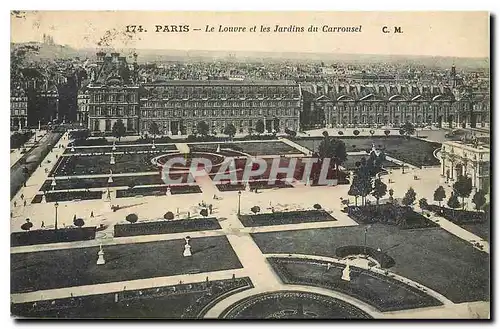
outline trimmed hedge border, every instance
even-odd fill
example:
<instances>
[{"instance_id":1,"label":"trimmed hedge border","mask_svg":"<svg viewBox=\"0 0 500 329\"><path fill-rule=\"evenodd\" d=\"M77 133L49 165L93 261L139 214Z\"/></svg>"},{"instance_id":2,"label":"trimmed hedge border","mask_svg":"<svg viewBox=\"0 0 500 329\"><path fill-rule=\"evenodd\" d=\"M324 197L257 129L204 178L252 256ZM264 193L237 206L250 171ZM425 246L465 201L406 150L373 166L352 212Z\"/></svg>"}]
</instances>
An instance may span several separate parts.
<instances>
[{"instance_id":1,"label":"trimmed hedge border","mask_svg":"<svg viewBox=\"0 0 500 329\"><path fill-rule=\"evenodd\" d=\"M426 228L439 227L439 225L430 220L421 214L417 213L410 206L402 206L390 204L386 204L361 206L348 206L348 215L358 223L363 224L379 223L389 225L396 226L395 210L401 211L401 216L406 219L406 227L399 227L402 229L407 229Z\"/></svg>"},{"instance_id":2,"label":"trimmed hedge border","mask_svg":"<svg viewBox=\"0 0 500 329\"><path fill-rule=\"evenodd\" d=\"M33 245L55 243L91 240L95 239L96 231L96 227L95 227L71 228L66 228L55 230L54 229L48 230L35 230L23 232L15 232L11 233L11 247L30 245Z\"/></svg>"},{"instance_id":3,"label":"trimmed hedge border","mask_svg":"<svg viewBox=\"0 0 500 329\"><path fill-rule=\"evenodd\" d=\"M323 210L306 210L304 211L299 211L279 212L250 215L239 215L239 219L245 227L251 227L266 226L277 225L296 224L310 222L337 221L327 212Z\"/></svg>"},{"instance_id":4,"label":"trimmed hedge border","mask_svg":"<svg viewBox=\"0 0 500 329\"><path fill-rule=\"evenodd\" d=\"M144 235L166 234L171 233L177 233L221 229L220 225L215 217L211 217L209 218L201 218L185 219L168 221L164 220L152 222L117 224L114 227L114 237L120 237Z\"/></svg>"}]
</instances>

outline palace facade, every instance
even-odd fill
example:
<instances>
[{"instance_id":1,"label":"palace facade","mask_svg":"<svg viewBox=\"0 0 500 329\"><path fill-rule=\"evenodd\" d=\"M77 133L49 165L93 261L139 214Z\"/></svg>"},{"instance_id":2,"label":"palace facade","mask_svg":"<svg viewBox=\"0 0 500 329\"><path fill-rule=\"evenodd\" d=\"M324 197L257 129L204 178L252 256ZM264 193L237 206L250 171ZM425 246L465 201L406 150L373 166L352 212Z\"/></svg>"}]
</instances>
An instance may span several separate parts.
<instances>
[{"instance_id":1,"label":"palace facade","mask_svg":"<svg viewBox=\"0 0 500 329\"><path fill-rule=\"evenodd\" d=\"M287 129L298 131L300 111L302 107L300 89L297 83L286 81L241 81L213 80L197 81L176 80L172 81L146 84L141 87L140 110L140 132L147 132L151 123L156 121L162 134L195 134L198 122L206 122L211 134L222 133L225 127L230 124L234 125L237 133L248 133L255 132L257 126L263 126L266 132L281 132Z\"/></svg>"},{"instance_id":2,"label":"palace facade","mask_svg":"<svg viewBox=\"0 0 500 329\"><path fill-rule=\"evenodd\" d=\"M367 85L350 85L338 84L330 85L314 86L310 92L313 96L309 115L314 117L312 121L317 124L329 127L344 126L385 125L398 126L407 121L417 125L428 125L433 124L440 127L446 124L450 127L458 127L459 125L482 126L489 122L490 101L488 93L481 93L461 92L448 86L387 84Z\"/></svg>"},{"instance_id":3,"label":"palace facade","mask_svg":"<svg viewBox=\"0 0 500 329\"><path fill-rule=\"evenodd\" d=\"M102 51L97 54L97 67L91 73L91 80L88 86L88 127L93 134L100 133L111 133L113 125L118 121L122 122L126 128L127 133L137 133L139 128L139 95L138 97L139 86L137 83L136 62L131 71L125 57L117 53L112 53L108 55Z\"/></svg>"}]
</instances>

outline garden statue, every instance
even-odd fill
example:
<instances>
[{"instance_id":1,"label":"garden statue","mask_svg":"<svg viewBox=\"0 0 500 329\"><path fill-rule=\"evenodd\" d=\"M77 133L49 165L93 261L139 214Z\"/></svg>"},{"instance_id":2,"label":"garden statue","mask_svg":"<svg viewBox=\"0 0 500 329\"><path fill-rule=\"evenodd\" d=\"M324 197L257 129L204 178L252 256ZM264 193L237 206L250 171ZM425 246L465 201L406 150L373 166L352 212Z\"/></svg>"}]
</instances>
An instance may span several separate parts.
<instances>
[{"instance_id":1,"label":"garden statue","mask_svg":"<svg viewBox=\"0 0 500 329\"><path fill-rule=\"evenodd\" d=\"M216 151L218 153L220 153L220 146L218 143Z\"/></svg>"},{"instance_id":2,"label":"garden statue","mask_svg":"<svg viewBox=\"0 0 500 329\"><path fill-rule=\"evenodd\" d=\"M113 141L113 145L112 150L115 151L116 150L116 146L115 141Z\"/></svg>"},{"instance_id":3,"label":"garden statue","mask_svg":"<svg viewBox=\"0 0 500 329\"><path fill-rule=\"evenodd\" d=\"M115 158L113 153L111 153L110 161L110 165L114 165L115 163Z\"/></svg>"},{"instance_id":4,"label":"garden statue","mask_svg":"<svg viewBox=\"0 0 500 329\"><path fill-rule=\"evenodd\" d=\"M104 253L103 248L102 250L102 245L100 245L100 248L98 252L98 256L97 265L101 265L105 264Z\"/></svg>"},{"instance_id":5,"label":"garden statue","mask_svg":"<svg viewBox=\"0 0 500 329\"><path fill-rule=\"evenodd\" d=\"M185 239L186 245L185 243L184 249L183 256L186 257L192 256L191 250L191 246L189 244L190 238L188 235Z\"/></svg>"},{"instance_id":6,"label":"garden statue","mask_svg":"<svg viewBox=\"0 0 500 329\"><path fill-rule=\"evenodd\" d=\"M171 196L172 194L171 193L171 189L169 185L167 188L166 194L167 196Z\"/></svg>"},{"instance_id":7,"label":"garden statue","mask_svg":"<svg viewBox=\"0 0 500 329\"><path fill-rule=\"evenodd\" d=\"M345 281L349 281L351 280L350 275L350 265L348 264L346 264L346 266L343 271L342 274L342 275L341 279Z\"/></svg>"}]
</instances>

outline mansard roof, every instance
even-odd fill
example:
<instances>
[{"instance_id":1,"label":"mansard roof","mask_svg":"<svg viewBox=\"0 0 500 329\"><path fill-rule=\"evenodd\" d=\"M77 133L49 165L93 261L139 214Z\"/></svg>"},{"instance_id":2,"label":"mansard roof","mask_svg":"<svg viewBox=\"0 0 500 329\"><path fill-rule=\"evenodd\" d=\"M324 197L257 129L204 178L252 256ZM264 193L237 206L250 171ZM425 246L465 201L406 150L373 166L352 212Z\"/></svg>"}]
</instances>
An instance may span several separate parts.
<instances>
[{"instance_id":1,"label":"mansard roof","mask_svg":"<svg viewBox=\"0 0 500 329\"><path fill-rule=\"evenodd\" d=\"M380 101L424 101L447 100L452 100L454 97L452 90L446 86L431 85L391 84L372 84L368 85L354 84L337 84L333 85L317 87L316 100L349 101L382 100Z\"/></svg>"}]
</instances>

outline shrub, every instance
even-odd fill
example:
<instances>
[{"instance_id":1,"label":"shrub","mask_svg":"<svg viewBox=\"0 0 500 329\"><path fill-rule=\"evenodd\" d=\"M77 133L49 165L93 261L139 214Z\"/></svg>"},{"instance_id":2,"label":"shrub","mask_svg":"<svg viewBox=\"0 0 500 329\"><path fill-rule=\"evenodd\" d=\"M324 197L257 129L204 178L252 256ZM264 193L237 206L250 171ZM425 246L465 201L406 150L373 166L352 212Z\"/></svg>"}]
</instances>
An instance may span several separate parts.
<instances>
[{"instance_id":1,"label":"shrub","mask_svg":"<svg viewBox=\"0 0 500 329\"><path fill-rule=\"evenodd\" d=\"M85 224L84 220L81 218L77 218L73 220L73 224L78 227L83 227Z\"/></svg>"},{"instance_id":2,"label":"shrub","mask_svg":"<svg viewBox=\"0 0 500 329\"><path fill-rule=\"evenodd\" d=\"M136 223L138 220L138 216L134 213L127 215L125 219L130 223Z\"/></svg>"},{"instance_id":3,"label":"shrub","mask_svg":"<svg viewBox=\"0 0 500 329\"><path fill-rule=\"evenodd\" d=\"M29 218L26 218L26 222L25 223L21 225L21 229L26 230L24 231L29 231L33 226L33 224L31 223Z\"/></svg>"},{"instance_id":4,"label":"shrub","mask_svg":"<svg viewBox=\"0 0 500 329\"><path fill-rule=\"evenodd\" d=\"M202 217L207 217L208 215L208 211L207 209L203 209L200 211L200 215L204 216Z\"/></svg>"},{"instance_id":5,"label":"shrub","mask_svg":"<svg viewBox=\"0 0 500 329\"><path fill-rule=\"evenodd\" d=\"M316 203L317 204L314 204L313 208L317 210L318 210L322 209L321 205Z\"/></svg>"},{"instance_id":6,"label":"shrub","mask_svg":"<svg viewBox=\"0 0 500 329\"><path fill-rule=\"evenodd\" d=\"M256 213L260 212L260 207L258 206L253 206L250 210L255 214L258 214Z\"/></svg>"},{"instance_id":7,"label":"shrub","mask_svg":"<svg viewBox=\"0 0 500 329\"><path fill-rule=\"evenodd\" d=\"M419 207L423 210L427 209L428 207L428 203L426 198L423 198L419 199Z\"/></svg>"},{"instance_id":8,"label":"shrub","mask_svg":"<svg viewBox=\"0 0 500 329\"><path fill-rule=\"evenodd\" d=\"M344 134L343 131L338 131L338 135L343 135Z\"/></svg>"},{"instance_id":9,"label":"shrub","mask_svg":"<svg viewBox=\"0 0 500 329\"><path fill-rule=\"evenodd\" d=\"M353 131L353 133L356 137L357 136L360 134L360 131L356 129L356 130Z\"/></svg>"},{"instance_id":10,"label":"shrub","mask_svg":"<svg viewBox=\"0 0 500 329\"><path fill-rule=\"evenodd\" d=\"M173 213L174 212L169 211L164 214L164 219L169 220L173 220L175 217Z\"/></svg>"}]
</instances>

